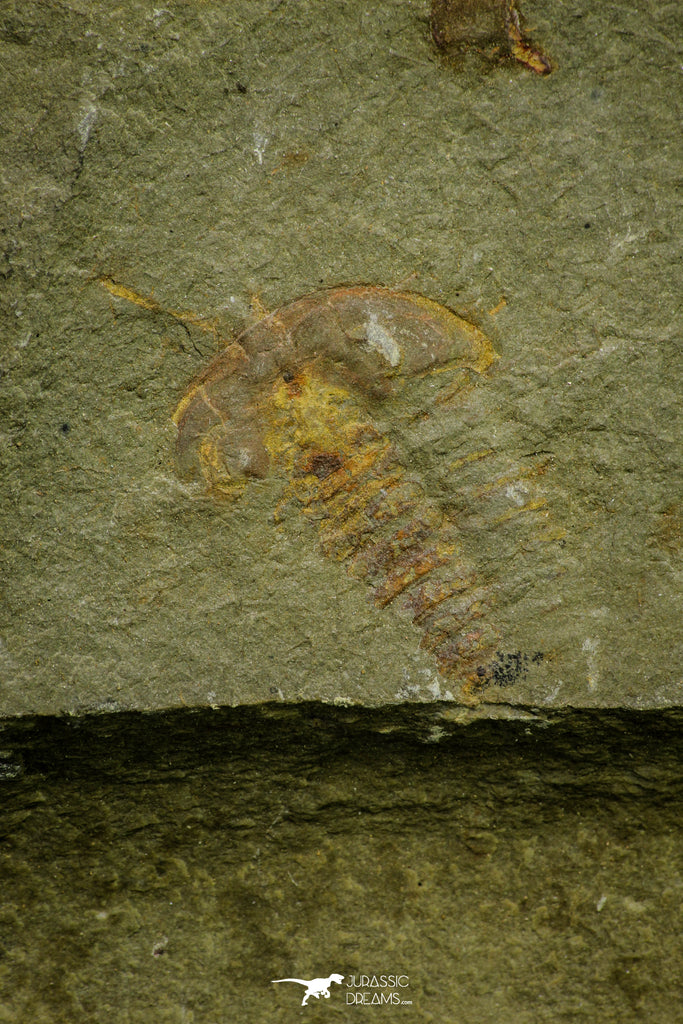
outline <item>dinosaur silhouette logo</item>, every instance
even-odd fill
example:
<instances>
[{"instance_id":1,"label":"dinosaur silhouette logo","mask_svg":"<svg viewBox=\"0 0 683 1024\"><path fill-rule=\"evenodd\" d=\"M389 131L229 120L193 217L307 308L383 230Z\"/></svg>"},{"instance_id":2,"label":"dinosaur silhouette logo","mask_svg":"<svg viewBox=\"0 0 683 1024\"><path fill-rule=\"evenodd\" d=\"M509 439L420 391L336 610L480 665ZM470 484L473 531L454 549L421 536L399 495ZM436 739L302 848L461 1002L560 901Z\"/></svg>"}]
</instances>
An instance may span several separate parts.
<instances>
[{"instance_id":1,"label":"dinosaur silhouette logo","mask_svg":"<svg viewBox=\"0 0 683 1024\"><path fill-rule=\"evenodd\" d=\"M303 1006L307 1005L309 997L314 996L317 1000L321 995L327 999L330 997L330 987L331 983L341 984L345 977L337 973L333 973L329 977L323 978L315 978L311 980L307 980L296 978L275 979L272 983L293 982L306 986L306 990L301 1005Z\"/></svg>"}]
</instances>

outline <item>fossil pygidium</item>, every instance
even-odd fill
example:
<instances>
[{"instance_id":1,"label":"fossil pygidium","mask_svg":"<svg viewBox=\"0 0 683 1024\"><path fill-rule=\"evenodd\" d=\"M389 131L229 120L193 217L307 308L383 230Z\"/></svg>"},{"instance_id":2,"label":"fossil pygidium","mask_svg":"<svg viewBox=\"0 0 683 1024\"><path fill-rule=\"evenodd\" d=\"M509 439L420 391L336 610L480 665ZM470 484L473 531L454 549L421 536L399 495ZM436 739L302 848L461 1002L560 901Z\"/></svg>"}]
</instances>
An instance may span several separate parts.
<instances>
[{"instance_id":1,"label":"fossil pygidium","mask_svg":"<svg viewBox=\"0 0 683 1024\"><path fill-rule=\"evenodd\" d=\"M391 436L390 417L404 389L419 380L450 371L477 375L485 371L497 357L484 333L444 307L419 295L357 285L310 294L264 317L239 335L190 386L173 416L178 429L177 453L180 470L187 476L198 469L215 495L238 496L250 480L275 472L287 479L286 495L317 528L323 554L344 563L349 575L366 583L380 608L395 602L423 632L422 646L432 653L443 676L463 683L480 677L495 653L496 633L489 619L488 594L463 552L456 521L430 495Z\"/></svg>"}]
</instances>

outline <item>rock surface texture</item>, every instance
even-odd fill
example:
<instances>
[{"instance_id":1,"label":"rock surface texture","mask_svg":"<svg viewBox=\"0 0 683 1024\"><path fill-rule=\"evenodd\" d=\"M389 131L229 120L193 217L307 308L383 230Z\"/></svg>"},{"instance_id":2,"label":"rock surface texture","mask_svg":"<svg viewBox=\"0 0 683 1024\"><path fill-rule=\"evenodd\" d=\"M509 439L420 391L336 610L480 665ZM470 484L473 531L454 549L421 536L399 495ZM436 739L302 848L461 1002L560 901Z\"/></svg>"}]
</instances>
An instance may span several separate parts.
<instances>
[{"instance_id":1,"label":"rock surface texture","mask_svg":"<svg viewBox=\"0 0 683 1024\"><path fill-rule=\"evenodd\" d=\"M52 5L25 0L0 11L2 162L0 317L1 532L0 717L309 701L367 707L434 702L445 722L472 715L511 716L574 708L664 709L680 705L680 377L679 178L680 67L672 44L683 27L677 5L526 2L528 33L553 57L554 73L538 76L518 61L484 66L475 52L446 63L429 35L429 4L396 0L371 5L270 2ZM351 295L356 287L374 295L406 295L466 327L459 352L408 367L391 309L371 309L342 325L356 362L337 350L339 315L306 322L299 361L265 367L273 352L254 341L302 296ZM229 367L227 391L192 406L192 385L212 362ZM175 448L193 414L201 474L187 477L188 448Z\"/></svg>"}]
</instances>

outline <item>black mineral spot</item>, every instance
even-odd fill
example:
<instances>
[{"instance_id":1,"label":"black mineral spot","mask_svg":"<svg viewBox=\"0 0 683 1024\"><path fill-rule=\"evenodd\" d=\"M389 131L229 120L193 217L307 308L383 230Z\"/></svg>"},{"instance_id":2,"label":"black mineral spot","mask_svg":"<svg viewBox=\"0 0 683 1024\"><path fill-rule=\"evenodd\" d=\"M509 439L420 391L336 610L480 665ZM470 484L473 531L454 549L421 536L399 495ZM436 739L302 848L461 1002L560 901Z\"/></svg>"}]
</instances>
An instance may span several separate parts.
<instances>
[{"instance_id":1,"label":"black mineral spot","mask_svg":"<svg viewBox=\"0 0 683 1024\"><path fill-rule=\"evenodd\" d=\"M338 452L322 452L313 454L309 459L305 467L306 471L312 473L320 479L325 479L340 468L343 464L343 458Z\"/></svg>"},{"instance_id":2,"label":"black mineral spot","mask_svg":"<svg viewBox=\"0 0 683 1024\"><path fill-rule=\"evenodd\" d=\"M481 691L491 686L502 688L507 688L525 680L528 674L528 669L531 664L538 664L543 660L544 654L540 651L536 651L531 654L520 652L505 653L498 651L493 662L486 666L479 666L476 673L480 681L476 685L477 690Z\"/></svg>"}]
</instances>

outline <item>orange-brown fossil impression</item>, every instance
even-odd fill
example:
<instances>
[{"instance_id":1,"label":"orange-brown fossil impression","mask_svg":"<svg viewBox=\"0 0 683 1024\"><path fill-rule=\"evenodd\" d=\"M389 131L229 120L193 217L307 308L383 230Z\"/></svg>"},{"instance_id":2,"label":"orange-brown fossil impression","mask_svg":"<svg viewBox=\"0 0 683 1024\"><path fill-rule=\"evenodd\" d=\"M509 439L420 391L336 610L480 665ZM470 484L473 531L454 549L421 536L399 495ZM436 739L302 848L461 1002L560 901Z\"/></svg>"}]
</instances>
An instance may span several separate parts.
<instances>
[{"instance_id":1,"label":"orange-brown fossil impression","mask_svg":"<svg viewBox=\"0 0 683 1024\"><path fill-rule=\"evenodd\" d=\"M525 34L518 6L515 0L432 0L431 17L432 36L437 46L446 53L453 54L472 48L492 60L511 58L540 75L548 74L552 69L551 61Z\"/></svg>"},{"instance_id":2,"label":"orange-brown fossil impression","mask_svg":"<svg viewBox=\"0 0 683 1024\"><path fill-rule=\"evenodd\" d=\"M317 528L323 554L344 564L349 575L367 584L377 606L398 605L423 632L422 646L433 654L443 677L463 684L481 682L496 651L496 631L490 620L488 594L462 552L456 524L428 493L380 422L410 381L449 370L474 375L484 372L497 357L483 333L445 308L421 296L375 287L357 286L322 291L300 299L268 315L243 332L191 385L173 416L178 429L177 453L180 469L186 476L199 469L214 495L237 497L251 479L275 472L287 479L286 495Z\"/></svg>"}]
</instances>

